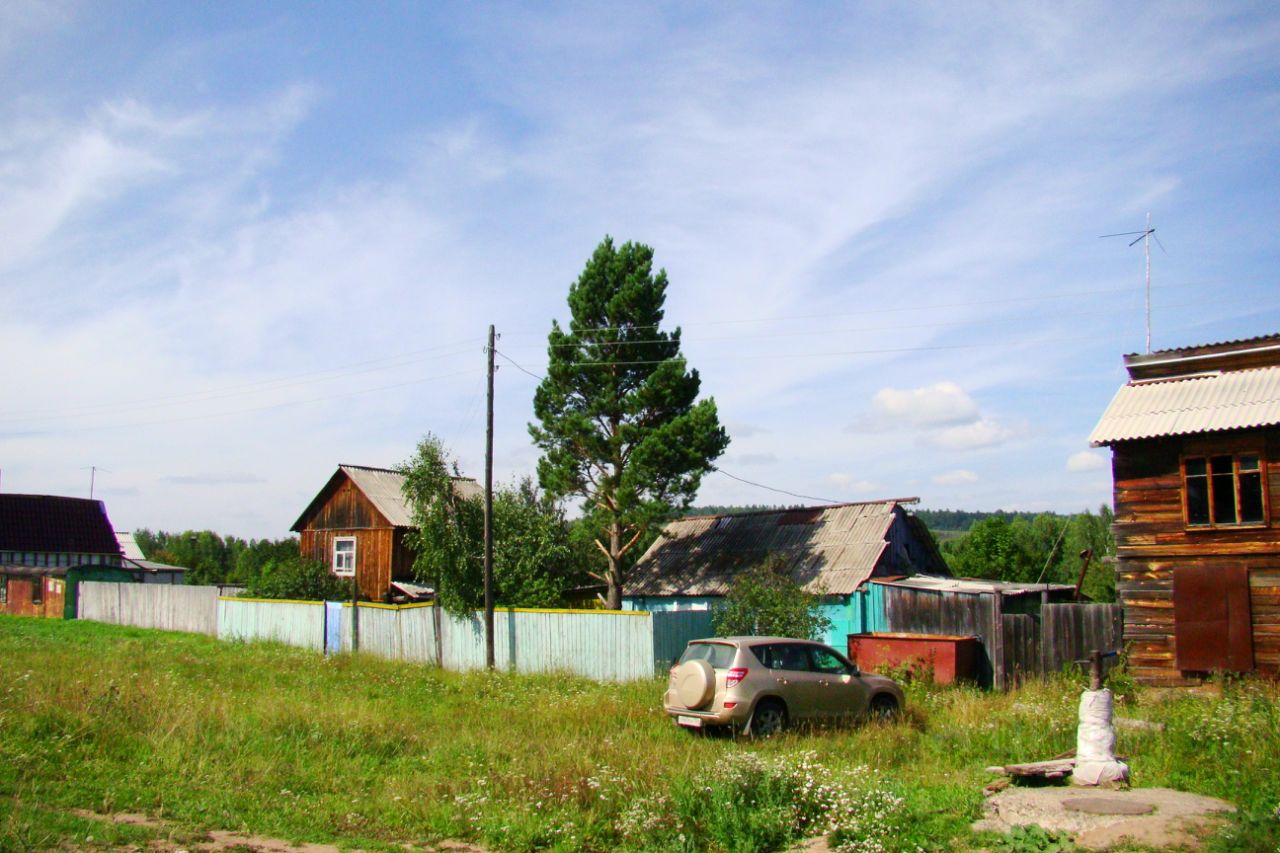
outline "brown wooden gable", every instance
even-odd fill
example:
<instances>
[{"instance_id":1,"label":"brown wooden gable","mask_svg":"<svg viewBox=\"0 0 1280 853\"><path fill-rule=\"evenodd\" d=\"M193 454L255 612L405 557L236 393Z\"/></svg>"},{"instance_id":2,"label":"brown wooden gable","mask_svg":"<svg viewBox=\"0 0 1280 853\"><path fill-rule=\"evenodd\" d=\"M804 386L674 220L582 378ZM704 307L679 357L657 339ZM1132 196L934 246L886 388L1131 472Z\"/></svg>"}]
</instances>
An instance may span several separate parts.
<instances>
[{"instance_id":1,"label":"brown wooden gable","mask_svg":"<svg viewBox=\"0 0 1280 853\"><path fill-rule=\"evenodd\" d=\"M306 530L338 530L383 529L393 526L355 484L345 471L339 468L291 528L294 533Z\"/></svg>"}]
</instances>

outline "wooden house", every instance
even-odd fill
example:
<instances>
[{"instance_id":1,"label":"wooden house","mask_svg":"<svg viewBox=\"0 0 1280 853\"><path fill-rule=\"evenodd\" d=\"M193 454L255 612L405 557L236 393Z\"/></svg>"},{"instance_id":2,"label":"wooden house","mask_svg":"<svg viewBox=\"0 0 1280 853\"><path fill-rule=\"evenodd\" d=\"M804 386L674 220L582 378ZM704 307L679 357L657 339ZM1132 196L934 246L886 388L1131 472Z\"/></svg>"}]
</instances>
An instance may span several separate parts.
<instances>
[{"instance_id":1,"label":"wooden house","mask_svg":"<svg viewBox=\"0 0 1280 853\"><path fill-rule=\"evenodd\" d=\"M825 641L843 649L848 634L874 630L865 585L871 578L923 574L946 575L950 573L925 525L905 508L918 499L909 498L792 509L680 518L670 522L632 570L623 588L623 609L655 611L709 609L728 592L736 576L772 555L785 561L794 579L808 590L824 595L823 611L833 624Z\"/></svg>"},{"instance_id":2,"label":"wooden house","mask_svg":"<svg viewBox=\"0 0 1280 853\"><path fill-rule=\"evenodd\" d=\"M1147 684L1186 684L1216 671L1280 674L1280 334L1251 339L1125 356L1130 381L1120 388L1090 437L1092 446L1110 446L1113 453L1117 594L1124 607L1124 634L1134 675Z\"/></svg>"},{"instance_id":3,"label":"wooden house","mask_svg":"<svg viewBox=\"0 0 1280 853\"><path fill-rule=\"evenodd\" d=\"M413 527L412 510L403 493L404 476L392 470L343 464L332 476L290 529L299 534L301 556L325 563L336 577L355 577L361 596L374 601L388 600L394 581L412 582L414 554L405 541L405 536ZM453 478L456 493L468 498L481 496L481 487L469 478Z\"/></svg>"},{"instance_id":4,"label":"wooden house","mask_svg":"<svg viewBox=\"0 0 1280 853\"><path fill-rule=\"evenodd\" d=\"M103 503L97 500L45 495L0 494L0 613L54 617L74 616L74 594L67 589L81 579L133 580L132 576L121 569L122 554Z\"/></svg>"}]
</instances>

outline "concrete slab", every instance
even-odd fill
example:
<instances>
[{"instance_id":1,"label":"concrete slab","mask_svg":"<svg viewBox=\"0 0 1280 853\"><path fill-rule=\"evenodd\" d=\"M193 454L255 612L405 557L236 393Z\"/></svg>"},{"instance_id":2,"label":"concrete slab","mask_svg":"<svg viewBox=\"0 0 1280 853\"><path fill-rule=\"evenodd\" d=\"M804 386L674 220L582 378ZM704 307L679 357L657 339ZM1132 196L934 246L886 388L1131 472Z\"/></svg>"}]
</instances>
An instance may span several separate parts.
<instances>
[{"instance_id":1,"label":"concrete slab","mask_svg":"<svg viewBox=\"0 0 1280 853\"><path fill-rule=\"evenodd\" d=\"M1075 787L1020 788L1013 786L990 797L983 806L987 816L973 825L974 829L1005 833L1015 826L1037 825L1047 830L1068 833L1077 845L1091 850L1106 850L1125 841L1161 848L1183 846L1192 848L1229 813L1235 811L1235 806L1222 800L1160 788L1149 788L1088 794Z\"/></svg>"}]
</instances>

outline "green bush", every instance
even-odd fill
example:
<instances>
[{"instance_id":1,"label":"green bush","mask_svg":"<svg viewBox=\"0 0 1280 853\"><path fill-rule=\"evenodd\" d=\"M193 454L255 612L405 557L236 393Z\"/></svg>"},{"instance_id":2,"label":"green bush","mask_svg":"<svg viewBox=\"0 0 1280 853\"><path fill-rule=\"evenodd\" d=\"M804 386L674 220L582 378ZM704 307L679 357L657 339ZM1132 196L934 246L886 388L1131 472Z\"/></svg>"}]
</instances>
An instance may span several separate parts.
<instances>
[{"instance_id":1,"label":"green bush","mask_svg":"<svg viewBox=\"0 0 1280 853\"><path fill-rule=\"evenodd\" d=\"M825 635L831 626L830 620L820 611L821 596L806 592L790 575L788 565L778 555L771 555L761 563L737 577L724 601L713 614L713 629L718 636L775 636L816 639Z\"/></svg>"},{"instance_id":2,"label":"green bush","mask_svg":"<svg viewBox=\"0 0 1280 853\"><path fill-rule=\"evenodd\" d=\"M249 580L242 597L312 601L324 601L345 600L351 597L350 581L333 576L323 562L295 557L268 561L257 576Z\"/></svg>"}]
</instances>

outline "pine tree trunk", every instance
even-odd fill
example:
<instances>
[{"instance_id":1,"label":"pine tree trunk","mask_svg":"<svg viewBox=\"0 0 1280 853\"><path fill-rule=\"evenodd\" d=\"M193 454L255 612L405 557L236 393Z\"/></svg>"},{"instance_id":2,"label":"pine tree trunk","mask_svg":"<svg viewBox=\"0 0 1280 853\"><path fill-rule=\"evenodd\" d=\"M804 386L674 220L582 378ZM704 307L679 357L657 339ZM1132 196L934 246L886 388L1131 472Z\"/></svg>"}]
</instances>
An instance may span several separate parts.
<instances>
[{"instance_id":1,"label":"pine tree trunk","mask_svg":"<svg viewBox=\"0 0 1280 853\"><path fill-rule=\"evenodd\" d=\"M615 520L609 524L609 546L607 582L607 600L606 605L608 610L622 610L622 561L620 553L622 545L621 540L621 525Z\"/></svg>"}]
</instances>

